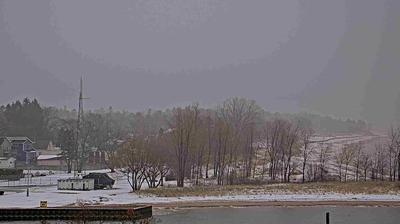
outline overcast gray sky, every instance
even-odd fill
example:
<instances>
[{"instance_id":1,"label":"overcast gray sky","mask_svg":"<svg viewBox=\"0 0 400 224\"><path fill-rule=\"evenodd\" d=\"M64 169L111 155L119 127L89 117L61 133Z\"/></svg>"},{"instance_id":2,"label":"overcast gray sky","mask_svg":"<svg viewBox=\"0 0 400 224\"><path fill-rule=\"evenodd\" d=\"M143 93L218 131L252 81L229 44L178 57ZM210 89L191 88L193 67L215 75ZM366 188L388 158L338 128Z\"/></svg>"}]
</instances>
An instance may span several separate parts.
<instances>
[{"instance_id":1,"label":"overcast gray sky","mask_svg":"<svg viewBox=\"0 0 400 224\"><path fill-rule=\"evenodd\" d=\"M86 94L91 98L86 102L87 108L112 107L136 111L151 108L162 108L196 102L211 106L229 97L236 96L254 99L267 110L287 112L310 111L342 117L361 118L380 123L387 123L394 119L397 103L400 109L400 43L400 1L396 0L185 0L107 0L31 1L1 0L0 5L0 104L27 96L36 97L47 105L75 107L80 76L84 76Z\"/></svg>"}]
</instances>

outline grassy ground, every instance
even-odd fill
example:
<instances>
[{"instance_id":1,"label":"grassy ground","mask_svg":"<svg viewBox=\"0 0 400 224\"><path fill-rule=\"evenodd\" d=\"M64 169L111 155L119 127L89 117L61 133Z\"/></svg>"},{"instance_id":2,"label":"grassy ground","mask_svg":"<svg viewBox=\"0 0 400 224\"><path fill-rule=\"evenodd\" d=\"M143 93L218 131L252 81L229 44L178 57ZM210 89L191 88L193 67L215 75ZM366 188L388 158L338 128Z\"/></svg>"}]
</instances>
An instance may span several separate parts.
<instances>
[{"instance_id":1,"label":"grassy ground","mask_svg":"<svg viewBox=\"0 0 400 224\"><path fill-rule=\"evenodd\" d=\"M400 194L400 184L393 182L374 182L369 182L329 182L313 183L297 184L293 183L287 184L250 185L217 186L203 186L179 188L161 188L144 190L139 193L143 195L153 195L161 197L172 197L195 196L215 196L247 194L248 195L279 193L297 193L301 194L324 193L337 193L346 194L350 193L357 194Z\"/></svg>"}]
</instances>

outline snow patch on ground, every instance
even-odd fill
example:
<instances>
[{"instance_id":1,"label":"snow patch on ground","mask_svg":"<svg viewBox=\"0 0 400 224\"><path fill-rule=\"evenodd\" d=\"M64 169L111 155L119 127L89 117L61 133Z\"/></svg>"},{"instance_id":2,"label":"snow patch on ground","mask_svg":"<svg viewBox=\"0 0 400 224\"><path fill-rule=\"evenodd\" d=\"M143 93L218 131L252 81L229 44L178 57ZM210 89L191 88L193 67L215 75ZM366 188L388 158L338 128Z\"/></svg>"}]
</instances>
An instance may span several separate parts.
<instances>
[{"instance_id":1,"label":"snow patch on ground","mask_svg":"<svg viewBox=\"0 0 400 224\"><path fill-rule=\"evenodd\" d=\"M82 203L94 205L99 204L107 205L114 204L153 204L177 202L212 201L400 201L400 194L371 195L357 194L338 194L334 193L300 194L281 193L252 195L207 196L205 197L164 197L146 196L130 193L131 189L125 178L119 177L113 177L117 180L113 189L107 190L85 191L58 191L56 186L38 187L31 188L29 197L26 196L26 190L21 188L19 192L13 192L6 190L6 194L0 197L0 207L17 207L30 208L39 206L40 201L47 200L50 207L63 206L78 203Z\"/></svg>"}]
</instances>

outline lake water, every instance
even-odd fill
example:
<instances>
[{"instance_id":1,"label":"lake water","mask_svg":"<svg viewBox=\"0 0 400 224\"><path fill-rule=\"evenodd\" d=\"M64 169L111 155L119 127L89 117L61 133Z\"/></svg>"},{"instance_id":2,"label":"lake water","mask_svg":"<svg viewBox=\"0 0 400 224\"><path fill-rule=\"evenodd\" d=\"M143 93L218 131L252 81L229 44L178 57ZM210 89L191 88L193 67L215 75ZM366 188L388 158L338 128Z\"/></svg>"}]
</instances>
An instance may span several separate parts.
<instances>
[{"instance_id":1,"label":"lake water","mask_svg":"<svg viewBox=\"0 0 400 224\"><path fill-rule=\"evenodd\" d=\"M164 210L155 212L154 223L167 224L325 224L325 213L330 211L330 224L400 224L400 208L358 207L248 207L246 208L213 208L191 209L181 209L173 211ZM40 223L42 222L12 222L13 224ZM70 222L53 222L46 223L72 223ZM111 223L109 222L92 222L95 223ZM114 223L122 223L120 222L111 222Z\"/></svg>"},{"instance_id":2,"label":"lake water","mask_svg":"<svg viewBox=\"0 0 400 224\"><path fill-rule=\"evenodd\" d=\"M325 213L330 211L330 224L400 224L400 208L384 208L362 207L249 207L247 208L218 208L196 209L188 209L162 215L155 215L156 223L169 224L187 223L196 224L270 224L321 224L325 223Z\"/></svg>"}]
</instances>

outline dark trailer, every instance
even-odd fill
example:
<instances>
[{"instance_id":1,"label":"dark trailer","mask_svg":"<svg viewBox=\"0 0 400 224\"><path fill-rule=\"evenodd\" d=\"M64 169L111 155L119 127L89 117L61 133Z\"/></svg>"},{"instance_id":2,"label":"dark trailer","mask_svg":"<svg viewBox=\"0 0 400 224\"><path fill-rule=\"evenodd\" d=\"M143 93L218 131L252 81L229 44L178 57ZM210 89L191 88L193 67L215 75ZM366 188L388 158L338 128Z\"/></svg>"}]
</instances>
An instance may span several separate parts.
<instances>
[{"instance_id":1,"label":"dark trailer","mask_svg":"<svg viewBox=\"0 0 400 224\"><path fill-rule=\"evenodd\" d=\"M83 179L94 179L94 189L99 189L112 188L115 182L115 180L110 177L105 173L91 173L89 174L84 176Z\"/></svg>"}]
</instances>

